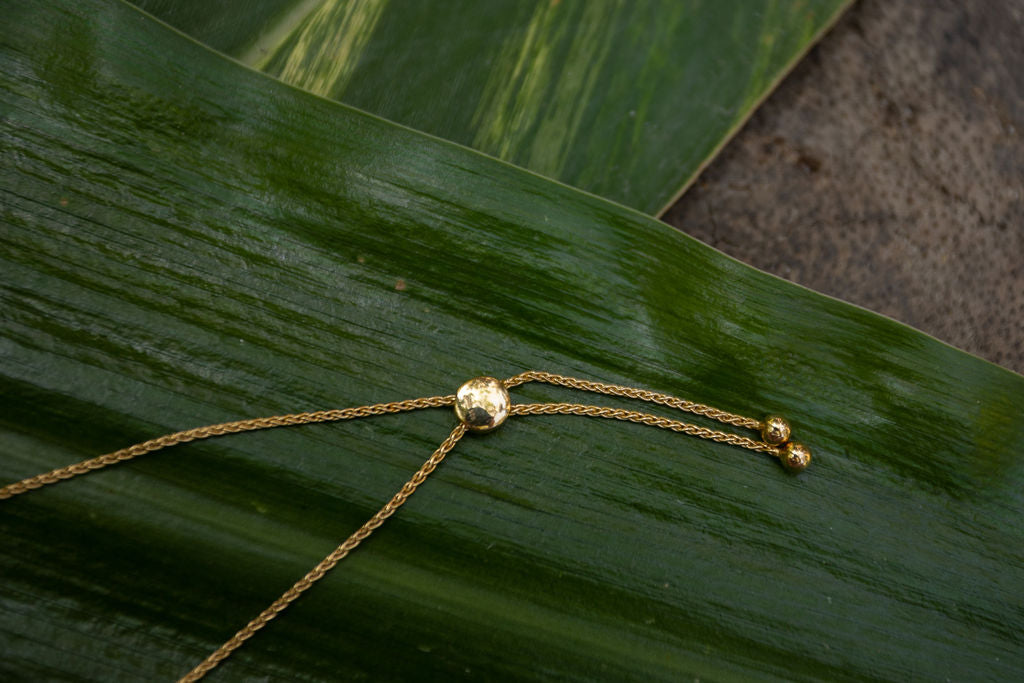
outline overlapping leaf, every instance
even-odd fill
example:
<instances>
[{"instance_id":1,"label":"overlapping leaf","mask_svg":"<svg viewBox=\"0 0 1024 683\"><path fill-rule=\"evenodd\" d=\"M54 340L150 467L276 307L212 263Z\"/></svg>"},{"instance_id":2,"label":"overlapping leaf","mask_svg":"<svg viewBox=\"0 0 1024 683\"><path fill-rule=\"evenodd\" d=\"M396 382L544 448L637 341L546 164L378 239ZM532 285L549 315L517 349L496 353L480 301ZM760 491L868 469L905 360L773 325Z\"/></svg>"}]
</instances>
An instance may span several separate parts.
<instances>
[{"instance_id":1,"label":"overlapping leaf","mask_svg":"<svg viewBox=\"0 0 1024 683\"><path fill-rule=\"evenodd\" d=\"M849 0L750 3L743 0L656 0L652 2L553 0L462 0L442 3L377 0L236 1L137 0L136 4L209 45L289 83L418 129L452 140L649 213L663 211L795 61L847 5Z\"/></svg>"}]
</instances>

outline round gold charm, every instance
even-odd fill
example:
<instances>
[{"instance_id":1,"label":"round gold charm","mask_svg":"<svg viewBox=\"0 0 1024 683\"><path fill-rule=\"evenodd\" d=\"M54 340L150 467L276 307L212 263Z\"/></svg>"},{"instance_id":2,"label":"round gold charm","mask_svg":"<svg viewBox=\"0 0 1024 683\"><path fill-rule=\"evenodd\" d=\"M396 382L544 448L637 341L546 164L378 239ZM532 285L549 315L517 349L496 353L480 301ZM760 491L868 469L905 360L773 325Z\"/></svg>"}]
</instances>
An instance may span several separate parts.
<instances>
[{"instance_id":1,"label":"round gold charm","mask_svg":"<svg viewBox=\"0 0 1024 683\"><path fill-rule=\"evenodd\" d=\"M508 416L510 404L510 397L504 385L500 380L490 377L478 377L468 381L459 388L456 395L455 410L458 419L470 429L476 431L489 431L502 424Z\"/></svg>"},{"instance_id":2,"label":"round gold charm","mask_svg":"<svg viewBox=\"0 0 1024 683\"><path fill-rule=\"evenodd\" d=\"M799 472L806 468L811 462L811 454L810 449L803 445L795 442L789 442L781 449L780 458L780 462L786 470L795 473Z\"/></svg>"},{"instance_id":3,"label":"round gold charm","mask_svg":"<svg viewBox=\"0 0 1024 683\"><path fill-rule=\"evenodd\" d=\"M762 430L762 437L765 442L769 444L776 445L784 444L789 440L791 432L789 424L783 417L776 415L770 415L764 418Z\"/></svg>"}]
</instances>

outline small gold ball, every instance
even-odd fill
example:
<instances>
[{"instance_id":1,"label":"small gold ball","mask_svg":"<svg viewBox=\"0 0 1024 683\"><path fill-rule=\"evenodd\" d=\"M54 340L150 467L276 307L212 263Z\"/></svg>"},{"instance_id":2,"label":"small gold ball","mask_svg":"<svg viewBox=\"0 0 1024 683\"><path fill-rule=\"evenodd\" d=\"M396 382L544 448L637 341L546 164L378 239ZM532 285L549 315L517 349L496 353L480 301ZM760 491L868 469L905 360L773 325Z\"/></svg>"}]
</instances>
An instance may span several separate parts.
<instances>
[{"instance_id":1,"label":"small gold ball","mask_svg":"<svg viewBox=\"0 0 1024 683\"><path fill-rule=\"evenodd\" d=\"M787 471L797 473L805 469L811 463L811 453L809 448L797 442L789 442L781 449L780 456L780 462Z\"/></svg>"},{"instance_id":2,"label":"small gold ball","mask_svg":"<svg viewBox=\"0 0 1024 683\"><path fill-rule=\"evenodd\" d=\"M459 388L456 395L455 412L459 420L471 430L483 432L491 430L502 424L509 414L510 398L507 390L500 380L490 377L478 377L468 381Z\"/></svg>"},{"instance_id":3,"label":"small gold ball","mask_svg":"<svg viewBox=\"0 0 1024 683\"><path fill-rule=\"evenodd\" d=\"M774 445L784 444L789 440L791 433L790 425L783 417L776 415L769 415L764 418L762 430L762 437L765 442Z\"/></svg>"}]
</instances>

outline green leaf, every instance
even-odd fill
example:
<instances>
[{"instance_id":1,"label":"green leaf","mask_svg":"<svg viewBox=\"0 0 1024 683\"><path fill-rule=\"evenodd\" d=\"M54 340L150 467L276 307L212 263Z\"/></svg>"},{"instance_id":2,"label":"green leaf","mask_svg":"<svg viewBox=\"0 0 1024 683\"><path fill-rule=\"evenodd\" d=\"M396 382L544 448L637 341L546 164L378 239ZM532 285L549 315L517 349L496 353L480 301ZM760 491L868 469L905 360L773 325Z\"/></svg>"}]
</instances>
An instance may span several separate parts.
<instances>
[{"instance_id":1,"label":"green leaf","mask_svg":"<svg viewBox=\"0 0 1024 683\"><path fill-rule=\"evenodd\" d=\"M299 87L476 149L649 213L664 212L802 54L836 19L850 0L809 0L753 3L743 0L625 2L620 0L582 1L460 0L446 3L326 0L241 2L228 0L136 0L136 4L209 45Z\"/></svg>"},{"instance_id":2,"label":"green leaf","mask_svg":"<svg viewBox=\"0 0 1024 683\"><path fill-rule=\"evenodd\" d=\"M565 416L515 418L492 434L464 440L415 497L376 535L215 673L221 681L266 677L291 680L896 679L1019 680L1024 672L1024 493L1024 379L887 319L756 272L648 217L478 154L283 85L205 50L123 4L100 0L40 0L3 6L9 27L0 43L2 330L0 460L4 481L13 481L178 429L231 419L449 393L468 377L536 368L670 392L744 414L783 411L816 455L810 471L792 478L768 457L640 425ZM416 469L455 424L448 410L246 434L182 446L0 503L0 677L9 680L159 680L183 674L267 605L371 515ZM622 402L532 385L514 390L516 399Z\"/></svg>"}]
</instances>

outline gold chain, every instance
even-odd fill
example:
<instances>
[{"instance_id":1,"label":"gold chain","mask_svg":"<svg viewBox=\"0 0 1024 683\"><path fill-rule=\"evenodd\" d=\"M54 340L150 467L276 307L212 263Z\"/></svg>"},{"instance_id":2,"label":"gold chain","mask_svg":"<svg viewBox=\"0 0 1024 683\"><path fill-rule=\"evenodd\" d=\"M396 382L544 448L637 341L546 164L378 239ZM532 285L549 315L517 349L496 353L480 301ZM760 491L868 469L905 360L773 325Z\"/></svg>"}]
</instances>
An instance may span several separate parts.
<instances>
[{"instance_id":1,"label":"gold chain","mask_svg":"<svg viewBox=\"0 0 1024 683\"><path fill-rule=\"evenodd\" d=\"M467 430L466 426L460 423L408 482L368 521L267 608L180 680L179 683L191 683L199 680L284 610L306 590L320 579L387 520L417 489L443 460Z\"/></svg>"},{"instance_id":2,"label":"gold chain","mask_svg":"<svg viewBox=\"0 0 1024 683\"><path fill-rule=\"evenodd\" d=\"M48 484L52 484L148 453L175 445L222 435L279 427L346 420L407 411L423 408L450 406L454 404L455 395L430 397L350 408L257 418L206 426L169 434L110 453L46 473L0 488L0 499L5 499Z\"/></svg>"},{"instance_id":3,"label":"gold chain","mask_svg":"<svg viewBox=\"0 0 1024 683\"><path fill-rule=\"evenodd\" d=\"M211 437L270 428L346 420L427 408L454 406L460 422L408 482L368 521L268 607L181 679L179 683L191 683L201 679L283 611L304 592L325 575L396 512L438 466L467 431L486 431L501 425L508 416L549 415L562 414L622 420L661 428L776 456L789 471L800 471L810 463L810 451L805 447L789 440L789 424L779 416L771 416L758 420L724 411L702 404L647 390L574 378L540 371L526 371L503 381L487 377L473 379L463 385L455 395L437 396L355 407L251 419L206 426L166 435L66 467L32 477L0 488L0 500L8 498L168 447ZM759 431L762 440L632 410L572 403L511 404L507 390L528 382L541 382L584 391L643 400L701 416L729 425Z\"/></svg>"},{"instance_id":4,"label":"gold chain","mask_svg":"<svg viewBox=\"0 0 1024 683\"><path fill-rule=\"evenodd\" d=\"M760 430L762 425L760 421L731 413L698 403L648 390L579 379L540 371L528 371L505 380L506 387L511 388L532 381L542 382L585 391L638 399L675 408L682 411L704 416L722 423L750 429Z\"/></svg>"},{"instance_id":5,"label":"gold chain","mask_svg":"<svg viewBox=\"0 0 1024 683\"><path fill-rule=\"evenodd\" d=\"M510 415L543 415L566 414L615 419L629 421L679 432L705 439L737 446L755 451L776 455L778 451L778 447L743 436L719 431L667 418L630 410L571 403L542 403L538 404L515 404L510 407Z\"/></svg>"}]
</instances>

